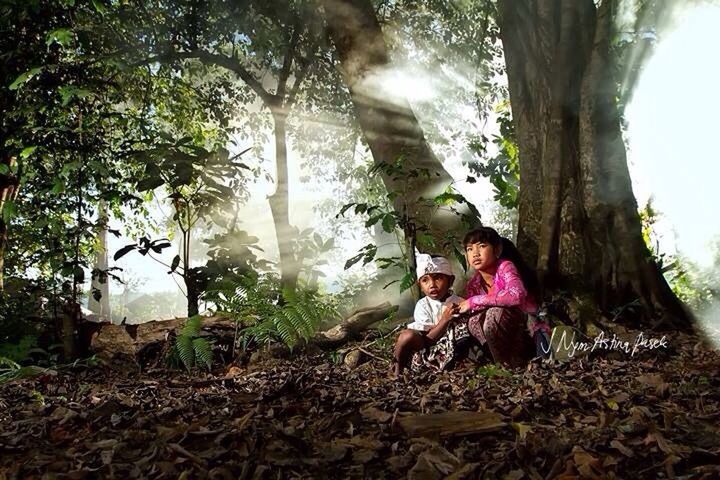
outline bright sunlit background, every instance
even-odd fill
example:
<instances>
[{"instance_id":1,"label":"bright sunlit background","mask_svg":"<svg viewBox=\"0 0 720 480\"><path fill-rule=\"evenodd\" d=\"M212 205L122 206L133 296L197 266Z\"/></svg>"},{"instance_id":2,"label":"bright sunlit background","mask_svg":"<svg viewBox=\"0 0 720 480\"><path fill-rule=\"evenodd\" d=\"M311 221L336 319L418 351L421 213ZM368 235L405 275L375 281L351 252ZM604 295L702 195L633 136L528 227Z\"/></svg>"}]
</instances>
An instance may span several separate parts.
<instances>
[{"instance_id":1,"label":"bright sunlit background","mask_svg":"<svg viewBox=\"0 0 720 480\"><path fill-rule=\"evenodd\" d=\"M635 86L633 96L626 109L628 156L634 191L641 208L650 199L659 216L656 231L661 252L671 255L678 253L700 265L709 266L714 255L709 242L720 235L720 223L713 214L720 202L720 149L716 147L720 109L720 64L717 60L720 41L720 6L697 2L672 12L670 24L664 26ZM486 222L493 223L492 187L485 178L474 184L463 183L468 172L464 164L470 157L466 144L467 135L483 131L489 136L498 131L494 115L481 119L472 100L476 72L469 65L466 71L443 70L430 72L413 63L402 63L378 76L388 92L409 101L435 151L457 183L456 188L478 206ZM301 229L311 227L321 230L320 219L314 209L337 185L315 181L303 184L302 157L288 141L290 172L291 223ZM243 208L241 228L258 237L268 259L275 261L278 256L273 223L267 199L274 190L274 183L261 178L252 188L251 198ZM124 268L124 277L138 280L144 292L180 292L162 265L132 252L117 263ZM357 228L346 231L334 243L338 247L325 271L328 289L333 290L337 277L343 274L343 262L371 239L359 218ZM270 141L262 155L267 173L274 176L274 143ZM110 255L131 240L110 237ZM342 134L348 128L318 119L318 124ZM353 160L359 165L368 160L369 153L359 147ZM167 249L161 257L167 264L178 251ZM125 287L113 284L113 294L121 293ZM364 267L367 273L373 272L373 264ZM457 91L468 91L469 96L458 95ZM336 159L327 158L329 166Z\"/></svg>"},{"instance_id":2,"label":"bright sunlit background","mask_svg":"<svg viewBox=\"0 0 720 480\"><path fill-rule=\"evenodd\" d=\"M676 247L681 254L703 266L710 266L713 254L709 242L720 234L720 222L714 212L720 204L720 189L717 182L720 177L720 150L717 145L720 107L720 62L717 57L720 46L720 6L705 4L680 12L674 24L660 41L641 74L632 99L626 110L629 146L628 153L635 192L639 205L644 205L652 196L653 205L661 214L658 231L661 236L661 249L671 254Z\"/></svg>"}]
</instances>

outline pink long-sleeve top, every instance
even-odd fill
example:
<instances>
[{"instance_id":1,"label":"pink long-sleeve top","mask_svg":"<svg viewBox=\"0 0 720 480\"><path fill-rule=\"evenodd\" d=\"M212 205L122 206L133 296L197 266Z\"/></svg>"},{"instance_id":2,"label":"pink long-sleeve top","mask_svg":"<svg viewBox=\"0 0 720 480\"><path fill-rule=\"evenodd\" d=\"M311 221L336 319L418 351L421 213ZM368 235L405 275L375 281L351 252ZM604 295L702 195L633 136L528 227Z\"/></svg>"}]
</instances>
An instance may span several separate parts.
<instances>
[{"instance_id":1,"label":"pink long-sleeve top","mask_svg":"<svg viewBox=\"0 0 720 480\"><path fill-rule=\"evenodd\" d=\"M479 271L469 280L466 286L466 295L470 303L471 310L477 310L491 306L510 307L518 307L525 313L535 314L538 308L533 298L528 294L516 266L509 260L500 258L493 281L493 285L488 292L484 289L481 275Z\"/></svg>"}]
</instances>

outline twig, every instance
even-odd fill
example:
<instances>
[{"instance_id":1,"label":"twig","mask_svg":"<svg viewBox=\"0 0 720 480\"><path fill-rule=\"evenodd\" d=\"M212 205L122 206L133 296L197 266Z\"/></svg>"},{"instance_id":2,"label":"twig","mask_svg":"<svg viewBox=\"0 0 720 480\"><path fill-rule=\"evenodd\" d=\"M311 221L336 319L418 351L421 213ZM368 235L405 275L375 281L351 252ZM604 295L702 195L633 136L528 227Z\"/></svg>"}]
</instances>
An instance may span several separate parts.
<instances>
[{"instance_id":1,"label":"twig","mask_svg":"<svg viewBox=\"0 0 720 480\"><path fill-rule=\"evenodd\" d=\"M358 347L355 349L371 357L386 363L390 363L390 361L384 358L380 357L377 356L368 351L363 348Z\"/></svg>"},{"instance_id":2,"label":"twig","mask_svg":"<svg viewBox=\"0 0 720 480\"><path fill-rule=\"evenodd\" d=\"M170 449L183 456L189 459L195 463L199 465L205 465L204 460L198 456L190 452L183 447L176 443L171 443L167 445Z\"/></svg>"},{"instance_id":3,"label":"twig","mask_svg":"<svg viewBox=\"0 0 720 480\"><path fill-rule=\"evenodd\" d=\"M365 347L370 347L368 346L372 345L382 339L384 339L393 334L400 329L406 327L404 326L406 325L402 324L397 326L392 330L386 334L381 335L381 336L365 345Z\"/></svg>"}]
</instances>

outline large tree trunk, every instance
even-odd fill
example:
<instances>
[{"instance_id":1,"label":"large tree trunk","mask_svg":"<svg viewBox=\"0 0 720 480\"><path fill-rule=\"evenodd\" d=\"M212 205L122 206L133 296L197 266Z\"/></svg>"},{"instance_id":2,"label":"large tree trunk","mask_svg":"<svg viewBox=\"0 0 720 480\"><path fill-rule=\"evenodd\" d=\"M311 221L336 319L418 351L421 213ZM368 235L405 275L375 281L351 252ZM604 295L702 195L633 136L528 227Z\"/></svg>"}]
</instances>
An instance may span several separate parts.
<instances>
[{"instance_id":1,"label":"large tree trunk","mask_svg":"<svg viewBox=\"0 0 720 480\"><path fill-rule=\"evenodd\" d=\"M609 44L613 22L611 15L615 1L605 0L597 9L593 0L502 0L498 3L500 28L507 68L513 116L520 150L520 180L518 246L531 264L536 264L544 291L563 289L570 292L583 322L591 317L595 304L606 313L639 298L645 311L644 321L662 319L675 326L688 327L690 316L669 288L643 241L636 201L632 191L616 100L617 92Z\"/></svg>"},{"instance_id":2,"label":"large tree trunk","mask_svg":"<svg viewBox=\"0 0 720 480\"><path fill-rule=\"evenodd\" d=\"M392 67L381 28L370 0L321 0L330 36L335 46L341 65L341 72L348 88L361 129L372 153L375 165L393 165L402 158L404 172L417 171L415 176L404 174L396 175L383 173L382 178L387 190L398 194L394 201L395 212L408 215L418 223L428 225L431 219L431 210L417 200L421 197L427 198L441 192L453 181L426 141L421 127L406 98L392 94L387 84L392 73ZM441 234L460 225L459 217L441 212L432 217L432 232Z\"/></svg>"}]
</instances>

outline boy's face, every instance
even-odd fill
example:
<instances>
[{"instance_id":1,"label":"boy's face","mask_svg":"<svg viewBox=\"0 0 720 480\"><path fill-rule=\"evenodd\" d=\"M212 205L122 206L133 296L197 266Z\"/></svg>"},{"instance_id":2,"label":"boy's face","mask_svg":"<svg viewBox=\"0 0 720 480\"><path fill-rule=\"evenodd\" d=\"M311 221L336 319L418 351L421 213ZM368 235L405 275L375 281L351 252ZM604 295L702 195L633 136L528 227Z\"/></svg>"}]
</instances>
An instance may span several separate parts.
<instances>
[{"instance_id":1,"label":"boy's face","mask_svg":"<svg viewBox=\"0 0 720 480\"><path fill-rule=\"evenodd\" d=\"M418 281L421 289L424 294L434 300L440 300L446 296L454 278L441 273L430 273L422 276Z\"/></svg>"}]
</instances>

